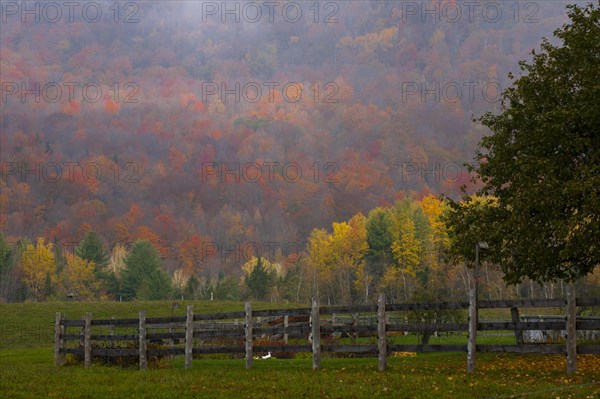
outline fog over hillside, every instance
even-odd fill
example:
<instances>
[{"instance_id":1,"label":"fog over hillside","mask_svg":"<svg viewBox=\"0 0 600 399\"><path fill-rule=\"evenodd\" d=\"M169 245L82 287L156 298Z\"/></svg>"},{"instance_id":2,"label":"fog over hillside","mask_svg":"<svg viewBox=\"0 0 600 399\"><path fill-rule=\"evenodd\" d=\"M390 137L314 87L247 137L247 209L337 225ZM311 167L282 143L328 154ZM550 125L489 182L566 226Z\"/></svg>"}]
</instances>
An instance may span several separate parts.
<instances>
[{"instance_id":1,"label":"fog over hillside","mask_svg":"<svg viewBox=\"0 0 600 399\"><path fill-rule=\"evenodd\" d=\"M161 254L165 271L178 269L181 250L196 239L234 250L239 243L252 243L281 252L300 253L313 227L321 228L407 197L420 199L429 194L458 198L469 177L463 163L472 161L477 142L487 131L471 119L488 111L499 111L499 92L510 86L509 71L518 75L518 61L530 59L530 51L566 21L565 2L345 1L283 1L271 2L170 1L110 2L2 2L0 33L1 129L0 227L9 243L23 237L74 246L91 229L106 239L107 248L144 238L153 242ZM217 252L203 259L202 270L238 272L241 261L235 255L224 259Z\"/></svg>"}]
</instances>

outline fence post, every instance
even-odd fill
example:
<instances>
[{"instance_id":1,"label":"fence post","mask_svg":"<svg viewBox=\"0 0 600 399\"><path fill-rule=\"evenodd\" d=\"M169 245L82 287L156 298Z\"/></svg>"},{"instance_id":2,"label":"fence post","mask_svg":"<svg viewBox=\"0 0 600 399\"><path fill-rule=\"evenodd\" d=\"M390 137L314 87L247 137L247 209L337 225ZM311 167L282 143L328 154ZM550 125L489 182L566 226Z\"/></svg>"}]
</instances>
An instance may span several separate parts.
<instances>
[{"instance_id":1,"label":"fence post","mask_svg":"<svg viewBox=\"0 0 600 399\"><path fill-rule=\"evenodd\" d=\"M61 338L60 339L60 344L61 348L65 349L67 345L67 341L65 337L64 337L66 333L66 326L61 324L60 329ZM66 319L67 315L65 314L61 314L61 320ZM65 363L66 361L66 355L64 355L65 357Z\"/></svg>"},{"instance_id":2,"label":"fence post","mask_svg":"<svg viewBox=\"0 0 600 399\"><path fill-rule=\"evenodd\" d=\"M193 305L187 305L186 325L185 348L185 369L188 369L192 367L193 349L193 335L194 329L193 320L194 316L193 309Z\"/></svg>"},{"instance_id":3,"label":"fence post","mask_svg":"<svg viewBox=\"0 0 600 399\"><path fill-rule=\"evenodd\" d=\"M320 319L318 299L314 298L313 297L311 313L312 331L312 341L313 363L313 370L319 369L321 365L321 355L320 332Z\"/></svg>"},{"instance_id":4,"label":"fence post","mask_svg":"<svg viewBox=\"0 0 600 399\"><path fill-rule=\"evenodd\" d=\"M109 335L114 335L115 331L115 326L116 325L112 324L110 325L109 326ZM113 316L112 315L111 320L115 320L115 316Z\"/></svg>"},{"instance_id":5,"label":"fence post","mask_svg":"<svg viewBox=\"0 0 600 399\"><path fill-rule=\"evenodd\" d=\"M55 321L54 346L54 363L55 367L64 365L65 361L65 355L61 351L64 347L62 335L64 335L64 329L61 324L62 316L60 312L57 311Z\"/></svg>"},{"instance_id":6,"label":"fence post","mask_svg":"<svg viewBox=\"0 0 600 399\"><path fill-rule=\"evenodd\" d=\"M109 335L111 336L115 335L115 325L113 324L112 323L109 327ZM110 341L110 347L113 348L114 348L114 341L112 338ZM113 316L112 315L111 320L115 320L115 316Z\"/></svg>"},{"instance_id":7,"label":"fence post","mask_svg":"<svg viewBox=\"0 0 600 399\"><path fill-rule=\"evenodd\" d=\"M514 324L515 322L515 332L516 342L518 346L520 346L524 344L523 332L521 328L518 327L518 323L520 323L520 320L519 311L517 307L512 307L511 310L511 317Z\"/></svg>"},{"instance_id":8,"label":"fence post","mask_svg":"<svg viewBox=\"0 0 600 399\"><path fill-rule=\"evenodd\" d=\"M246 302L245 305L245 350L246 354L245 361L245 366L247 370L253 367L253 338L252 307L251 302Z\"/></svg>"},{"instance_id":9,"label":"fence post","mask_svg":"<svg viewBox=\"0 0 600 399\"><path fill-rule=\"evenodd\" d=\"M84 323L81 327L80 330L80 339L79 346L83 349L84 349L85 337L85 316L82 316L81 318Z\"/></svg>"},{"instance_id":10,"label":"fence post","mask_svg":"<svg viewBox=\"0 0 600 399\"><path fill-rule=\"evenodd\" d=\"M92 313L87 312L85 316L84 329L84 367L88 369L91 365L91 323Z\"/></svg>"},{"instance_id":11,"label":"fence post","mask_svg":"<svg viewBox=\"0 0 600 399\"><path fill-rule=\"evenodd\" d=\"M477 299L476 278L474 285L469 291L469 314L468 333L467 358L467 372L470 373L475 370L476 336L477 332L478 315L477 312Z\"/></svg>"},{"instance_id":12,"label":"fence post","mask_svg":"<svg viewBox=\"0 0 600 399\"><path fill-rule=\"evenodd\" d=\"M572 374L576 372L577 354L577 348L576 317L576 300L574 284L570 282L567 287L566 294L567 299L566 310L567 317L566 320L566 335L567 333L566 341L567 363L567 374Z\"/></svg>"},{"instance_id":13,"label":"fence post","mask_svg":"<svg viewBox=\"0 0 600 399\"><path fill-rule=\"evenodd\" d=\"M378 301L378 355L379 371L385 371L387 364L387 349L386 326L385 297L385 294L380 294Z\"/></svg>"},{"instance_id":14,"label":"fence post","mask_svg":"<svg viewBox=\"0 0 600 399\"><path fill-rule=\"evenodd\" d=\"M140 370L147 370L147 353L146 330L146 319L144 310L140 310L139 313L139 364Z\"/></svg>"},{"instance_id":15,"label":"fence post","mask_svg":"<svg viewBox=\"0 0 600 399\"><path fill-rule=\"evenodd\" d=\"M286 328L286 330L289 326L289 317L290 316L286 315L284 317L284 328ZM287 332L283 335L284 344L288 344L288 338L289 336Z\"/></svg>"}]
</instances>

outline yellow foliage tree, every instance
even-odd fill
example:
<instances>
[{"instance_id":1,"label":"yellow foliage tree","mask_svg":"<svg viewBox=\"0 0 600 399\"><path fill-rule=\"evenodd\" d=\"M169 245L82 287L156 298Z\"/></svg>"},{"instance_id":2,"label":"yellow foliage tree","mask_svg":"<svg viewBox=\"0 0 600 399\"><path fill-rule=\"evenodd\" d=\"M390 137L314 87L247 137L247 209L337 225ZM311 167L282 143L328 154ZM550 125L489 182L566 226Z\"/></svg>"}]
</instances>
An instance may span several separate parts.
<instances>
[{"instance_id":1,"label":"yellow foliage tree","mask_svg":"<svg viewBox=\"0 0 600 399\"><path fill-rule=\"evenodd\" d=\"M284 274L283 266L279 263L271 262L267 259L263 257L262 260L263 269L268 272L274 272L278 277L282 277ZM258 262L258 258L256 256L252 256L241 268L243 273L243 277L247 277L251 275Z\"/></svg>"},{"instance_id":2,"label":"yellow foliage tree","mask_svg":"<svg viewBox=\"0 0 600 399\"><path fill-rule=\"evenodd\" d=\"M415 237L415 223L409 218L407 218L400 222L400 237L392 243L392 252L399 268L401 271L414 277L415 275L417 266L419 265L420 259L419 255L420 245L419 241Z\"/></svg>"},{"instance_id":3,"label":"yellow foliage tree","mask_svg":"<svg viewBox=\"0 0 600 399\"><path fill-rule=\"evenodd\" d=\"M421 205L428 218L433 234L433 240L440 251L449 245L449 239L444 221L443 222L442 215L445 209L445 204L436 197L432 195L428 195L421 200Z\"/></svg>"},{"instance_id":4,"label":"yellow foliage tree","mask_svg":"<svg viewBox=\"0 0 600 399\"><path fill-rule=\"evenodd\" d=\"M428 276L427 286L426 289L437 292L442 291L444 287L448 288L448 278L452 273L452 264L447 264L444 260L444 253L449 246L450 242L446 226L443 220L443 215L446 209L446 205L436 197L432 195L428 195L421 200L421 206L428 220L430 231L428 238L424 246L424 250L423 259L432 272Z\"/></svg>"},{"instance_id":5,"label":"yellow foliage tree","mask_svg":"<svg viewBox=\"0 0 600 399\"><path fill-rule=\"evenodd\" d=\"M92 300L96 298L100 285L94 274L95 265L93 261L89 261L72 254L67 254L67 262L60 274L60 287L65 294L74 294L78 300Z\"/></svg>"},{"instance_id":6,"label":"yellow foliage tree","mask_svg":"<svg viewBox=\"0 0 600 399\"><path fill-rule=\"evenodd\" d=\"M368 250L366 223L366 217L361 214L357 214L350 219L348 223L333 223L333 233L330 239L332 248L332 273L337 282L340 301L343 303L350 303L352 299L352 287L357 288L360 293L364 292L368 294L368 285L372 279L366 272L364 258Z\"/></svg>"},{"instance_id":7,"label":"yellow foliage tree","mask_svg":"<svg viewBox=\"0 0 600 399\"><path fill-rule=\"evenodd\" d=\"M349 222L332 223L332 234L328 234L324 229L314 229L309 237L307 249L308 253L309 274L313 279L313 295L321 294L326 295L328 302L351 303L353 289L363 292L368 291L368 285L372 282L372 278L367 273L364 266L364 257L368 250L366 223L366 218L361 213L351 218Z\"/></svg>"},{"instance_id":8,"label":"yellow foliage tree","mask_svg":"<svg viewBox=\"0 0 600 399\"><path fill-rule=\"evenodd\" d=\"M44 300L48 294L48 287L55 282L56 276L56 263L54 254L52 251L52 243L45 244L42 237L38 238L35 248L31 243L26 245L25 249L21 255L21 266L24 274L24 278L30 293L35 300Z\"/></svg>"},{"instance_id":9,"label":"yellow foliage tree","mask_svg":"<svg viewBox=\"0 0 600 399\"><path fill-rule=\"evenodd\" d=\"M313 229L308 239L307 249L308 257L309 275L312 281L311 286L311 295L315 297L319 297L321 286L327 283L331 278L330 271L327 266L331 257L331 248L329 236L325 230L321 229Z\"/></svg>"},{"instance_id":10,"label":"yellow foliage tree","mask_svg":"<svg viewBox=\"0 0 600 399\"><path fill-rule=\"evenodd\" d=\"M330 288L330 296L334 298L338 296L341 303L350 303L352 282L354 268L353 257L353 250L351 240L351 226L344 222L340 223L333 223L333 233L328 237L331 248L331 256L327 265L332 279Z\"/></svg>"},{"instance_id":11,"label":"yellow foliage tree","mask_svg":"<svg viewBox=\"0 0 600 399\"><path fill-rule=\"evenodd\" d=\"M420 263L420 251L421 243L415 238L415 225L412 219L407 217L399 221L399 238L394 241L392 245L392 253L397 264L387 269L399 268L404 288L405 299L408 299L408 287L406 277L409 276L415 279L417 268ZM394 272L394 277L398 276Z\"/></svg>"},{"instance_id":12,"label":"yellow foliage tree","mask_svg":"<svg viewBox=\"0 0 600 399\"><path fill-rule=\"evenodd\" d=\"M400 299L400 292L399 288L406 277L401 270L397 267L392 267L387 268L378 285L379 292L385 293L386 299L391 302L398 302ZM404 299L408 299L407 298L406 288L403 293L405 294Z\"/></svg>"}]
</instances>

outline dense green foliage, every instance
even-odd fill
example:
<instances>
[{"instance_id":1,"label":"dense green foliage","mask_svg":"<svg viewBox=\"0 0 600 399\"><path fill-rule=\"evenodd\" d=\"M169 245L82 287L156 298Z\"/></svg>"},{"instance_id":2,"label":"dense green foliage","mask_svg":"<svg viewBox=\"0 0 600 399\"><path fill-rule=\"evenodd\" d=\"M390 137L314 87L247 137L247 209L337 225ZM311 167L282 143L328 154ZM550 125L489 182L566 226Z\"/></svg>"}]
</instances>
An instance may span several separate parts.
<instances>
[{"instance_id":1,"label":"dense green foliage","mask_svg":"<svg viewBox=\"0 0 600 399\"><path fill-rule=\"evenodd\" d=\"M6 274L13 265L14 258L13 253L11 249L7 244L2 233L0 233L0 275Z\"/></svg>"},{"instance_id":2,"label":"dense green foliage","mask_svg":"<svg viewBox=\"0 0 600 399\"><path fill-rule=\"evenodd\" d=\"M257 300L265 300L272 282L271 282L275 277L274 275L264 268L263 263L262 257L258 257L258 260L256 265L246 280L246 283L250 292L251 297Z\"/></svg>"},{"instance_id":3,"label":"dense green foliage","mask_svg":"<svg viewBox=\"0 0 600 399\"><path fill-rule=\"evenodd\" d=\"M170 288L170 280L167 274L160 269L161 262L158 254L149 241L138 241L134 245L131 251L125 260L127 268L123 271L121 288L123 299L128 300L134 299L147 300L163 299L169 294Z\"/></svg>"},{"instance_id":4,"label":"dense green foliage","mask_svg":"<svg viewBox=\"0 0 600 399\"><path fill-rule=\"evenodd\" d=\"M454 204L455 215L450 217L457 245L471 245L484 238L491 245L490 258L501 265L507 283L518 283L526 277L536 281L575 280L590 274L600 263L600 83L600 9L590 4L584 8L569 6L571 22L556 31L555 36L563 42L556 46L544 39L541 53L534 52L532 63L520 62L523 73L503 95L503 108L500 114L487 113L479 120L494 133L482 139L477 156L478 165L475 170L483 185L478 194L492 199L477 203L467 198L467 205ZM459 250L465 256L470 250Z\"/></svg>"},{"instance_id":5,"label":"dense green foliage","mask_svg":"<svg viewBox=\"0 0 600 399\"><path fill-rule=\"evenodd\" d=\"M75 249L75 254L84 260L93 261L98 269L106 265L108 261L108 256L104 247L104 245L97 233L93 231L91 231L86 234L84 238Z\"/></svg>"},{"instance_id":6,"label":"dense green foliage","mask_svg":"<svg viewBox=\"0 0 600 399\"><path fill-rule=\"evenodd\" d=\"M389 213L380 208L376 208L370 212L366 223L367 235L367 242L369 246L369 250L366 257L371 272L375 275L381 277L387 265L391 264L392 258L391 248L393 240L391 229L391 222Z\"/></svg>"}]
</instances>

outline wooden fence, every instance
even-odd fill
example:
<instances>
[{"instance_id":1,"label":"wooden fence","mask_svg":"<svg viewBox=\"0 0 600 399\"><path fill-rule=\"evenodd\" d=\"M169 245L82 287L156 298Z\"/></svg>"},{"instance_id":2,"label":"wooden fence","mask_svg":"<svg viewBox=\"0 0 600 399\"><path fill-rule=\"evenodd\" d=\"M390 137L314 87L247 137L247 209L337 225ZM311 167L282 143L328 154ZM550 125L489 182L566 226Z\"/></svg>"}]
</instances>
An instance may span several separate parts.
<instances>
[{"instance_id":1,"label":"wooden fence","mask_svg":"<svg viewBox=\"0 0 600 399\"><path fill-rule=\"evenodd\" d=\"M600 354L600 344L577 345L577 330L600 330L600 319L582 319L576 316L576 306L600 306L600 299L556 300L518 300L422 303L418 304L386 304L383 294L375 305L321 307L315 300L310 308L264 310L253 310L251 303L247 302L244 311L212 314L194 314L193 307L188 305L186 317L147 318L144 310L140 311L138 318L124 319L92 319L90 312L81 320L63 319L60 313L56 313L54 352L55 366L64 364L66 353L83 357L85 367L91 367L93 357L134 356L139 359L139 369L146 369L149 356L185 355L185 368L192 367L193 354L236 353L245 354L245 368L252 368L255 353L272 352L282 356L300 352L312 353L313 369L320 368L322 352L360 353L378 357L379 370L385 370L388 354L395 352L467 352L467 367L470 372L474 370L475 352L556 353L567 353L567 373L576 372L576 354ZM410 323L395 316L398 312L455 310L469 309L469 319L467 323L450 322L442 323ZM567 316L561 321L521 321L518 308L565 307ZM528 344L523 341L523 332L527 330L553 330L566 331L566 339L564 344ZM501 331L514 330L517 345L477 344L477 331ZM468 344L429 344L429 338L433 332L464 332L468 332ZM477 309L511 309L511 321L478 322ZM421 332L423 339L419 344L393 344L391 337L409 332ZM371 343L357 345L353 339L350 344L340 344L338 340L330 339L344 333L350 337L371 336ZM221 339L222 345L212 346L204 344L211 339ZM148 348L149 344L166 341L171 344ZM359 321L357 314L366 314L368 320ZM128 329L128 333L116 334L115 329ZM115 346L119 342L129 343L129 347ZM71 341L76 341L77 347L68 346ZM288 338L296 338L296 343L289 343ZM75 328L76 333L68 333Z\"/></svg>"}]
</instances>

